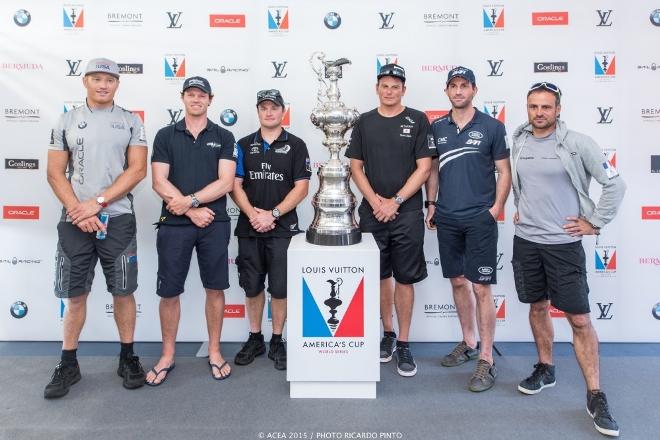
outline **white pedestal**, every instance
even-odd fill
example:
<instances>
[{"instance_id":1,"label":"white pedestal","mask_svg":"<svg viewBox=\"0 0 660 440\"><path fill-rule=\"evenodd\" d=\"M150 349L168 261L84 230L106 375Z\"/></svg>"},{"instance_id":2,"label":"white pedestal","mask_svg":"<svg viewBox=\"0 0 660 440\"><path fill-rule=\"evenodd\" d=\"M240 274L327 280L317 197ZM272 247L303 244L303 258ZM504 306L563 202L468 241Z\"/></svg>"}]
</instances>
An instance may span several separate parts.
<instances>
[{"instance_id":1,"label":"white pedestal","mask_svg":"<svg viewBox=\"0 0 660 440\"><path fill-rule=\"evenodd\" d=\"M379 250L371 234L363 234L361 243L349 246L318 246L307 243L303 233L293 237L288 250L287 341L287 379L290 383L290 398L376 398L376 384L380 379L379 342L379 309L380 287Z\"/></svg>"}]
</instances>

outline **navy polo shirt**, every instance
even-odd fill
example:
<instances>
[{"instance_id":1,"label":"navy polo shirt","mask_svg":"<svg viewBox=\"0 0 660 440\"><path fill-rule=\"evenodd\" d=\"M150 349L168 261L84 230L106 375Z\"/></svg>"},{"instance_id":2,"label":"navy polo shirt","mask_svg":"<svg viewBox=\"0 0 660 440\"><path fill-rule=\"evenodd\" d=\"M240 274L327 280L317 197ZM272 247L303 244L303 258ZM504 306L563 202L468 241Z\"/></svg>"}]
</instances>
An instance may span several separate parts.
<instances>
[{"instance_id":1,"label":"navy polo shirt","mask_svg":"<svg viewBox=\"0 0 660 440\"><path fill-rule=\"evenodd\" d=\"M236 176L243 179L242 186L252 206L266 210L271 210L279 204L295 186L295 182L302 179L310 180L311 174L311 165L307 148L303 140L283 129L278 138L270 145L262 137L260 131L251 134L238 141L238 151ZM281 216L273 230L262 233L256 232L252 227L247 216L241 211L234 234L239 237L290 237L300 232L297 213L295 208Z\"/></svg>"},{"instance_id":2,"label":"navy polo shirt","mask_svg":"<svg viewBox=\"0 0 660 440\"><path fill-rule=\"evenodd\" d=\"M237 153L235 139L232 133L209 120L205 129L201 131L196 140L186 128L184 118L177 123L160 129L155 136L151 161L170 164L168 179L182 194L187 195L197 192L218 179L219 160L223 159L235 161ZM226 194L220 198L208 203L204 203L199 206L211 208L215 213L214 221L228 222L230 219L226 211ZM166 210L166 203L163 202L159 223L171 225L193 224L191 220L185 215L177 216L170 213Z\"/></svg>"},{"instance_id":3,"label":"navy polo shirt","mask_svg":"<svg viewBox=\"0 0 660 440\"><path fill-rule=\"evenodd\" d=\"M496 195L495 161L508 158L509 152L504 124L475 108L475 116L461 131L453 121L450 113L446 116L436 120L431 127L432 132L439 157L439 190L436 205L436 216L457 219L463 219L473 217L486 211L494 204Z\"/></svg>"}]
</instances>

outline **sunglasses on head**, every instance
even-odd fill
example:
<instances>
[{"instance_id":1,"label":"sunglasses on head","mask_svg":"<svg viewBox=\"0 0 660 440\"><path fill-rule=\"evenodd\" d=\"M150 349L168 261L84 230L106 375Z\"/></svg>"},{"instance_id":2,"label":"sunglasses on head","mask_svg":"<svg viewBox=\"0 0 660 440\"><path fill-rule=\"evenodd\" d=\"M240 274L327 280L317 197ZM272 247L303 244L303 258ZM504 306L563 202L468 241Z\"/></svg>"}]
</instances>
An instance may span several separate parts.
<instances>
[{"instance_id":1,"label":"sunglasses on head","mask_svg":"<svg viewBox=\"0 0 660 440\"><path fill-rule=\"evenodd\" d=\"M265 97L270 96L280 97L280 93L279 90L275 89L269 89L267 90L262 90L257 93L257 99L261 99Z\"/></svg>"},{"instance_id":2,"label":"sunglasses on head","mask_svg":"<svg viewBox=\"0 0 660 440\"><path fill-rule=\"evenodd\" d=\"M540 90L540 89L549 91L555 94L560 98L562 94L561 91L559 87L551 83L547 82L540 82L532 85L529 90L528 93L536 90Z\"/></svg>"}]
</instances>

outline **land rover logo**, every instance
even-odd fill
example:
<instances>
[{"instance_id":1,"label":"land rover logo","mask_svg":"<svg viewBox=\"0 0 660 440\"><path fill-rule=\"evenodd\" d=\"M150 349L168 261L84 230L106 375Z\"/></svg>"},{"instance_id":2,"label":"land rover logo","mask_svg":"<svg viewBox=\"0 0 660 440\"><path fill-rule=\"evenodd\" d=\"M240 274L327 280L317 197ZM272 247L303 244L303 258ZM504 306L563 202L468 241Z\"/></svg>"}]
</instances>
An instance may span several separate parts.
<instances>
[{"instance_id":1,"label":"land rover logo","mask_svg":"<svg viewBox=\"0 0 660 440\"><path fill-rule=\"evenodd\" d=\"M472 131L468 133L468 136L472 139L481 139L485 136L480 132L476 131Z\"/></svg>"},{"instance_id":2,"label":"land rover logo","mask_svg":"<svg viewBox=\"0 0 660 440\"><path fill-rule=\"evenodd\" d=\"M493 273L493 268L488 266L482 266L478 268L478 272L483 275L489 275Z\"/></svg>"}]
</instances>

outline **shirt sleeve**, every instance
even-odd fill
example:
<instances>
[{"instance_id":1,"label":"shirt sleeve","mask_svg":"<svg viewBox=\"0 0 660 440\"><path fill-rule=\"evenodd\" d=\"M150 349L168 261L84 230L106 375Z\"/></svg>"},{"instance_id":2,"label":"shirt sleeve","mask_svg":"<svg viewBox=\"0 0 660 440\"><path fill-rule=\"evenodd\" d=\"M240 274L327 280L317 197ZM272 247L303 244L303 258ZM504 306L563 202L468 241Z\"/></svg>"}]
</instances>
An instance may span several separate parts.
<instances>
[{"instance_id":1,"label":"shirt sleeve","mask_svg":"<svg viewBox=\"0 0 660 440\"><path fill-rule=\"evenodd\" d=\"M164 129L159 130L154 140L151 159L151 163L158 162L171 164L171 160L169 146L169 137L165 132L166 128L162 128Z\"/></svg>"},{"instance_id":2,"label":"shirt sleeve","mask_svg":"<svg viewBox=\"0 0 660 440\"><path fill-rule=\"evenodd\" d=\"M49 150L60 151L67 151L69 150L65 139L64 120L65 115L63 113L59 118L54 128L51 129L51 132L49 146Z\"/></svg>"},{"instance_id":3,"label":"shirt sleeve","mask_svg":"<svg viewBox=\"0 0 660 440\"><path fill-rule=\"evenodd\" d=\"M419 127L415 141L415 158L418 159L428 157L434 157L438 155L436 146L432 134L430 124L426 115L422 113L419 119Z\"/></svg>"},{"instance_id":4,"label":"shirt sleeve","mask_svg":"<svg viewBox=\"0 0 660 440\"><path fill-rule=\"evenodd\" d=\"M350 158L361 160L364 160L362 148L361 124L362 116L355 125L352 131L350 140L349 145L345 153L345 157Z\"/></svg>"},{"instance_id":5,"label":"shirt sleeve","mask_svg":"<svg viewBox=\"0 0 660 440\"><path fill-rule=\"evenodd\" d=\"M237 151L236 164L236 169L235 173L236 177L245 178L244 157L243 151L240 145L241 144L236 144Z\"/></svg>"},{"instance_id":6,"label":"shirt sleeve","mask_svg":"<svg viewBox=\"0 0 660 440\"><path fill-rule=\"evenodd\" d=\"M306 145L302 140L298 146L297 144L294 154L293 172L292 175L294 181L306 179L308 181L311 177L311 164L310 159Z\"/></svg>"},{"instance_id":7,"label":"shirt sleeve","mask_svg":"<svg viewBox=\"0 0 660 440\"><path fill-rule=\"evenodd\" d=\"M510 154L506 132L504 124L498 123L496 129L491 152L494 160L499 160L508 158Z\"/></svg>"},{"instance_id":8,"label":"shirt sleeve","mask_svg":"<svg viewBox=\"0 0 660 440\"><path fill-rule=\"evenodd\" d=\"M144 126L140 118L136 114L131 114L131 137L129 145L132 146L142 146L147 147L146 135Z\"/></svg>"},{"instance_id":9,"label":"shirt sleeve","mask_svg":"<svg viewBox=\"0 0 660 440\"><path fill-rule=\"evenodd\" d=\"M222 137L222 146L219 150L218 155L218 160L224 159L229 160L236 162L238 154L238 146L232 133L225 130Z\"/></svg>"}]
</instances>

